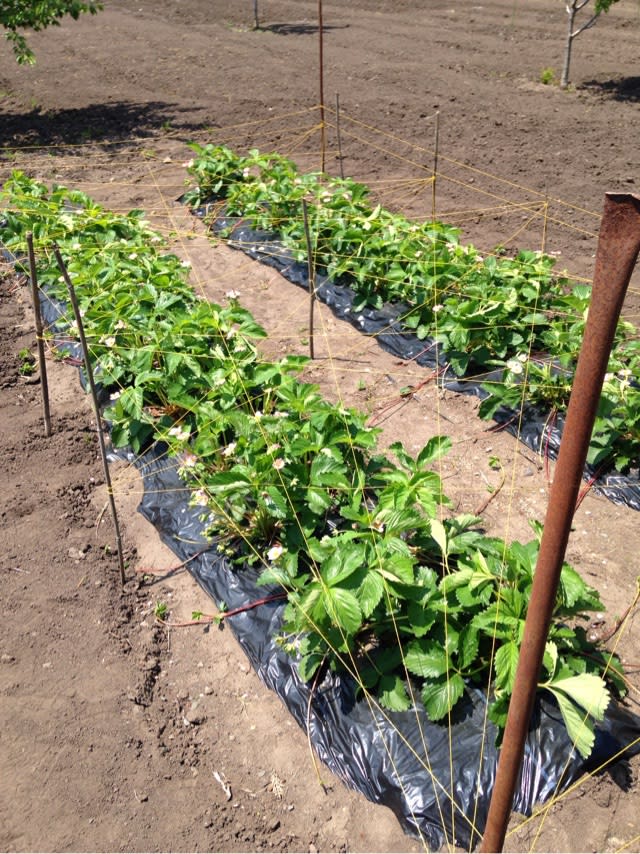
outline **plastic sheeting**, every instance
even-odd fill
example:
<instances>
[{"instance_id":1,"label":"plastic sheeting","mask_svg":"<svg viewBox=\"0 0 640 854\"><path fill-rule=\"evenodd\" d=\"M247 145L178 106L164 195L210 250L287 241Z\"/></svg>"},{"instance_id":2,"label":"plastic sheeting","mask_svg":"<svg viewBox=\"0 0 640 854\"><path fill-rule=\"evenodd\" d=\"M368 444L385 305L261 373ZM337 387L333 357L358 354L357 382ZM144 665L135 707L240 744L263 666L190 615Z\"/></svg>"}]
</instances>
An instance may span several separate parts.
<instances>
[{"instance_id":1,"label":"plastic sheeting","mask_svg":"<svg viewBox=\"0 0 640 854\"><path fill-rule=\"evenodd\" d=\"M337 283L325 276L317 275L316 297L329 306L338 318L346 320L367 335L374 337L382 348L399 358L432 369L439 368L442 372L440 381L445 388L454 392L486 397L487 393L482 387L483 383L501 381L502 372L497 371L467 380L456 377L447 366L446 354L436 342L429 339L421 340L399 321L411 308L403 303L386 304L382 309L366 308L357 312L353 310L355 294L349 287ZM228 233L228 245L242 251L252 258L276 269L288 280L308 291L309 285L307 264L296 261L289 250L270 234L252 229L242 220L220 217L213 224L214 231ZM560 415L552 426L547 414L531 407L525 407L524 416L521 420L514 411L500 409L494 419L509 432L537 453L546 453L554 460L558 455L564 420ZM595 481L592 489L615 503L640 511L640 482L638 473L627 475L614 471L599 474L593 467L586 466L584 478ZM206 205L193 211L202 218L209 212Z\"/></svg>"},{"instance_id":2,"label":"plastic sheeting","mask_svg":"<svg viewBox=\"0 0 640 854\"><path fill-rule=\"evenodd\" d=\"M456 707L451 726L429 722L420 703L411 712L391 713L358 696L353 678L329 672L315 688L299 679L296 662L274 642L280 628L284 603L276 600L225 619L262 681L277 693L303 730L309 725L310 739L320 759L348 786L362 792L369 800L391 808L407 833L421 838L425 845L434 850L446 842L470 849L477 844L483 833L498 760L493 726L485 722L486 693L470 686L460 708ZM139 510L158 530L163 541L183 560L187 560L190 573L215 602L223 602L230 611L282 590L256 585L257 571L233 566L203 536L202 507L189 507L189 493L160 445L135 461L144 480L144 495ZM597 728L595 748L587 763L573 750L564 723L551 696L539 696L526 745L523 765L513 810L528 815L536 803L546 801L584 773L599 767L630 745L627 756L640 751L640 719L613 701L604 722Z\"/></svg>"}]
</instances>

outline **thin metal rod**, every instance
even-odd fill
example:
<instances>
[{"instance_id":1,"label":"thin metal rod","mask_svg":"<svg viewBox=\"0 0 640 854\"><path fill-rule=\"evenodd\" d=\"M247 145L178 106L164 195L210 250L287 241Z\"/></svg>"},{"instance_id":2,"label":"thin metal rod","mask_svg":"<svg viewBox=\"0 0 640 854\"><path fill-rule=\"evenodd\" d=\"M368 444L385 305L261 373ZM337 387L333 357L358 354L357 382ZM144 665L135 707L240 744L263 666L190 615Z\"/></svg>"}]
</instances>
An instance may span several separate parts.
<instances>
[{"instance_id":1,"label":"thin metal rod","mask_svg":"<svg viewBox=\"0 0 640 854\"><path fill-rule=\"evenodd\" d=\"M437 180L438 169L439 147L439 119L440 113L438 110L435 115L434 148L434 160L432 182L432 220L436 220L436 202Z\"/></svg>"},{"instance_id":2,"label":"thin metal rod","mask_svg":"<svg viewBox=\"0 0 640 854\"><path fill-rule=\"evenodd\" d=\"M485 832L481 847L481 852L496 852L502 849L521 764L561 571L601 391L617 324L626 292L640 248L640 197L629 194L606 194L596 258L591 303L576 371L548 505L523 636L520 654Z\"/></svg>"},{"instance_id":3,"label":"thin metal rod","mask_svg":"<svg viewBox=\"0 0 640 854\"><path fill-rule=\"evenodd\" d=\"M34 314L36 333L42 401L45 436L50 437L52 432L51 424L49 394L43 335L43 327L37 281L37 276L32 232L28 232L26 236L28 251L30 275L30 283Z\"/></svg>"},{"instance_id":4,"label":"thin metal rod","mask_svg":"<svg viewBox=\"0 0 640 854\"><path fill-rule=\"evenodd\" d=\"M309 292L310 296L309 309L309 348L310 358L314 360L314 311L316 298L315 267L308 218L308 208L306 199L302 199L302 205L304 226L307 249L308 263Z\"/></svg>"},{"instance_id":5,"label":"thin metal rod","mask_svg":"<svg viewBox=\"0 0 640 854\"><path fill-rule=\"evenodd\" d=\"M103 470L115 532L121 582L123 586L126 582L124 562L120 529L109 470L104 434L96 387L84 330L83 322L74 288L59 250L58 246L54 244L53 251L61 273L67 286L79 334L84 360L85 369L90 389L96 421Z\"/></svg>"},{"instance_id":6,"label":"thin metal rod","mask_svg":"<svg viewBox=\"0 0 640 854\"><path fill-rule=\"evenodd\" d=\"M321 134L321 171L325 172L326 150L326 133L324 95L324 74L323 41L323 15L322 0L318 0L318 22L319 44L319 90L320 112Z\"/></svg>"},{"instance_id":7,"label":"thin metal rod","mask_svg":"<svg viewBox=\"0 0 640 854\"><path fill-rule=\"evenodd\" d=\"M341 179L344 179L343 154L342 155L341 136L340 113L340 102L339 93L336 93L336 128L337 136L338 156Z\"/></svg>"},{"instance_id":8,"label":"thin metal rod","mask_svg":"<svg viewBox=\"0 0 640 854\"><path fill-rule=\"evenodd\" d=\"M254 0L253 6L254 12L254 29L258 30L260 28L258 8L258 0Z\"/></svg>"}]
</instances>

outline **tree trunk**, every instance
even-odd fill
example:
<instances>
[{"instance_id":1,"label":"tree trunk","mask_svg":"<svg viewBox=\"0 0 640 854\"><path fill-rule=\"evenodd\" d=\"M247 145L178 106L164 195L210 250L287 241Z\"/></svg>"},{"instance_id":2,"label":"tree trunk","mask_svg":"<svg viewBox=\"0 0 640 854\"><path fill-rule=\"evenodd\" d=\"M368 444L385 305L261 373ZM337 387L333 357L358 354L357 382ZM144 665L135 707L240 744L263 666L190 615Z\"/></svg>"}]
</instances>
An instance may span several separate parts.
<instances>
[{"instance_id":1,"label":"tree trunk","mask_svg":"<svg viewBox=\"0 0 640 854\"><path fill-rule=\"evenodd\" d=\"M567 4L567 10L568 22L563 65L562 69L560 87L564 89L568 87L572 45L574 34L574 25L576 13L576 0L570 0Z\"/></svg>"}]
</instances>

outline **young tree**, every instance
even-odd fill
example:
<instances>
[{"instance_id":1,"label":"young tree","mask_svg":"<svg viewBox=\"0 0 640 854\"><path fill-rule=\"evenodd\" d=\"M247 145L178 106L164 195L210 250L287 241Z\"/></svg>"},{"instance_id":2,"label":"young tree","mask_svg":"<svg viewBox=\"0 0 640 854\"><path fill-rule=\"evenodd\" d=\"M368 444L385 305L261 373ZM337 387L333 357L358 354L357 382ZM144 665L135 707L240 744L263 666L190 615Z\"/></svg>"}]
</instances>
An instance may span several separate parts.
<instances>
[{"instance_id":1,"label":"young tree","mask_svg":"<svg viewBox=\"0 0 640 854\"><path fill-rule=\"evenodd\" d=\"M608 12L609 8L619 0L596 0L592 9L585 9L590 5L591 0L566 0L565 5L567 16L567 32L563 65L560 84L562 88L567 88L569 81L569 73L573 40L584 31L594 26L602 12ZM587 18L582 17L578 23L579 12L586 11Z\"/></svg>"},{"instance_id":2,"label":"young tree","mask_svg":"<svg viewBox=\"0 0 640 854\"><path fill-rule=\"evenodd\" d=\"M36 58L27 44L23 30L40 31L50 26L59 25L61 19L68 15L76 19L83 13L94 14L102 8L101 2L76 0L0 0L0 24L6 31L5 36L12 45L16 60L21 64L33 64Z\"/></svg>"}]
</instances>

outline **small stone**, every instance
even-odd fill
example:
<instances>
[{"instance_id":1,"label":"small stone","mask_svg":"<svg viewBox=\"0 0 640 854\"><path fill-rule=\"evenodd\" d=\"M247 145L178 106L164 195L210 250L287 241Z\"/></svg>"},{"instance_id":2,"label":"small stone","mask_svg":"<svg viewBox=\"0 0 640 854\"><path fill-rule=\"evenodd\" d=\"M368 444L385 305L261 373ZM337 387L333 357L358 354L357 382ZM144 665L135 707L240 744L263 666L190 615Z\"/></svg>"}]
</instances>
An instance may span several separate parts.
<instances>
[{"instance_id":1,"label":"small stone","mask_svg":"<svg viewBox=\"0 0 640 854\"><path fill-rule=\"evenodd\" d=\"M196 700L191 703L189 710L185 713L184 718L190 725L200 725L206 720L206 716L199 702Z\"/></svg>"},{"instance_id":2,"label":"small stone","mask_svg":"<svg viewBox=\"0 0 640 854\"><path fill-rule=\"evenodd\" d=\"M208 685L204 687L204 693L205 695L209 695L213 694L213 689L209 686Z\"/></svg>"},{"instance_id":3,"label":"small stone","mask_svg":"<svg viewBox=\"0 0 640 854\"><path fill-rule=\"evenodd\" d=\"M141 792L136 794L137 800L141 802L142 803L147 802L149 797L147 793L145 792Z\"/></svg>"},{"instance_id":4,"label":"small stone","mask_svg":"<svg viewBox=\"0 0 640 854\"><path fill-rule=\"evenodd\" d=\"M318 849L317 848L313 843L310 843L308 847L309 854L317 854Z\"/></svg>"},{"instance_id":5,"label":"small stone","mask_svg":"<svg viewBox=\"0 0 640 854\"><path fill-rule=\"evenodd\" d=\"M10 664L15 662L16 661L15 656L5 653L3 653L0 657L0 662L4 664Z\"/></svg>"}]
</instances>

